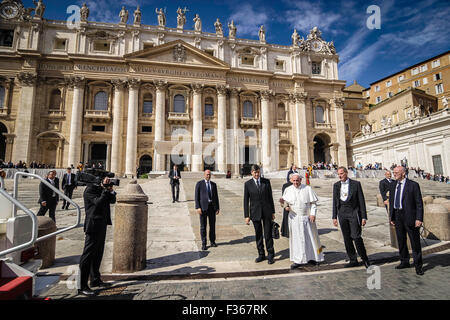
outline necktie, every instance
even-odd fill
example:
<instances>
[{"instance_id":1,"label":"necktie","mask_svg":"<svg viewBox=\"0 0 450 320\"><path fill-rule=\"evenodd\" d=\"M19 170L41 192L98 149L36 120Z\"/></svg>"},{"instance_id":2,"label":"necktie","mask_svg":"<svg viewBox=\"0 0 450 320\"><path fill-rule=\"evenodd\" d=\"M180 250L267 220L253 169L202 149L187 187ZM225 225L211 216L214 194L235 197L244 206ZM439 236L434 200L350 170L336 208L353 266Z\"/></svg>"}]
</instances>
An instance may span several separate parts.
<instances>
[{"instance_id":1,"label":"necktie","mask_svg":"<svg viewBox=\"0 0 450 320\"><path fill-rule=\"evenodd\" d=\"M397 191L395 199L394 207L395 209L399 209L400 208L401 188L401 183L398 183L397 187Z\"/></svg>"},{"instance_id":2,"label":"necktie","mask_svg":"<svg viewBox=\"0 0 450 320\"><path fill-rule=\"evenodd\" d=\"M257 181L257 186L259 190L260 188L260 183L258 179Z\"/></svg>"},{"instance_id":3,"label":"necktie","mask_svg":"<svg viewBox=\"0 0 450 320\"><path fill-rule=\"evenodd\" d=\"M212 200L212 195L209 180L207 183L207 188L209 200Z\"/></svg>"},{"instance_id":4,"label":"necktie","mask_svg":"<svg viewBox=\"0 0 450 320\"><path fill-rule=\"evenodd\" d=\"M71 176L70 173L69 175L68 173L68 185L71 185L71 178L70 180Z\"/></svg>"}]
</instances>

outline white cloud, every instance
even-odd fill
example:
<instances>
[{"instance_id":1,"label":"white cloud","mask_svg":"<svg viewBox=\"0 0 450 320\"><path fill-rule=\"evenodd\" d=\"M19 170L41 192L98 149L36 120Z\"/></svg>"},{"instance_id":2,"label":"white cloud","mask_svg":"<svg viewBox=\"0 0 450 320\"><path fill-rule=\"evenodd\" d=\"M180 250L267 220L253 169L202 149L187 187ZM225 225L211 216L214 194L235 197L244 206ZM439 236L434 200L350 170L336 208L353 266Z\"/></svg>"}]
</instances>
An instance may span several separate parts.
<instances>
[{"instance_id":1,"label":"white cloud","mask_svg":"<svg viewBox=\"0 0 450 320\"><path fill-rule=\"evenodd\" d=\"M242 35L258 35L258 32L261 25L264 25L266 33L268 29L266 25L269 20L268 15L264 12L256 12L250 4L243 4L237 11L231 14L228 20L230 23L232 19L237 27L237 37L242 37Z\"/></svg>"}]
</instances>

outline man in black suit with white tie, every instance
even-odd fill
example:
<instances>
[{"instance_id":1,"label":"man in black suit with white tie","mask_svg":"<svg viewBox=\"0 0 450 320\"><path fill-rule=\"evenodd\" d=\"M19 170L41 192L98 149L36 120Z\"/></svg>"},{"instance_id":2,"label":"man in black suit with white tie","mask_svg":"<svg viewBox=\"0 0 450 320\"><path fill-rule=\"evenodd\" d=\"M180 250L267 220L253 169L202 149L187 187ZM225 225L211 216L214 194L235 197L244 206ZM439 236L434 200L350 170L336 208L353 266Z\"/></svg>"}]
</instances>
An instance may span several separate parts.
<instances>
[{"instance_id":1,"label":"man in black suit with white tie","mask_svg":"<svg viewBox=\"0 0 450 320\"><path fill-rule=\"evenodd\" d=\"M390 185L394 180L391 179L391 173L389 170L385 172L385 179L382 179L379 183L379 190L385 205L387 211L388 208L387 205L388 205L389 201L387 194L387 193L390 189Z\"/></svg>"},{"instance_id":2,"label":"man in black suit with white tie","mask_svg":"<svg viewBox=\"0 0 450 320\"><path fill-rule=\"evenodd\" d=\"M56 223L55 217L55 213L57 204L59 199L59 195L46 185L42 181L39 186L39 199L38 203L40 204L40 208L37 214L39 216L45 216L47 209L49 212L49 217ZM56 176L56 170L51 170L53 171L48 172L47 176L46 181L53 185L57 189L59 189L59 180Z\"/></svg>"},{"instance_id":3,"label":"man in black suit with white tie","mask_svg":"<svg viewBox=\"0 0 450 320\"><path fill-rule=\"evenodd\" d=\"M207 220L209 220L209 227L210 229L209 236L211 247L217 247L215 241L216 237L215 230L216 215L220 213L219 201L217 187L216 183L210 181L211 175L211 170L205 170L204 175L204 179L197 182L195 189L195 208L200 216L200 231L202 242L202 250L206 250L207 238L206 236Z\"/></svg>"},{"instance_id":4,"label":"man in black suit with white tie","mask_svg":"<svg viewBox=\"0 0 450 320\"><path fill-rule=\"evenodd\" d=\"M69 198L72 199L73 191L76 187L75 174L71 173L71 169L72 168L68 167L66 172L63 177L62 182L62 189L64 190L64 194ZM64 209L68 210L69 204L69 202L64 199L63 200L63 204L62 209Z\"/></svg>"},{"instance_id":5,"label":"man in black suit with white tie","mask_svg":"<svg viewBox=\"0 0 450 320\"><path fill-rule=\"evenodd\" d=\"M401 166L397 166L393 171L396 182L391 184L389 201L390 215L390 224L395 225L401 263L395 269L402 269L410 267L410 257L407 245L407 235L409 236L413 254L413 258L417 275L423 275L422 263L422 255L420 239L420 228L423 223L423 216L424 214L422 197L419 184L406 178L406 172L405 168Z\"/></svg>"},{"instance_id":6,"label":"man in black suit with white tie","mask_svg":"<svg viewBox=\"0 0 450 320\"><path fill-rule=\"evenodd\" d=\"M257 247L259 256L256 258L255 262L262 262L265 258L265 254L263 240L263 236L265 241L266 247L268 254L268 264L274 264L274 250L272 232L272 224L275 217L275 211L270 180L260 177L260 169L258 165L253 165L251 170L252 178L244 184L244 213L245 221L248 226L252 220L255 230Z\"/></svg>"},{"instance_id":7,"label":"man in black suit with white tie","mask_svg":"<svg viewBox=\"0 0 450 320\"><path fill-rule=\"evenodd\" d=\"M365 226L367 219L367 215L364 196L360 182L348 178L348 170L344 167L338 167L338 175L340 180L333 185L333 212L332 217L334 226L338 227L338 220L343 235L346 251L350 261L345 267L354 267L359 265L357 259L355 247L366 268L370 267L370 262L368 258L362 237L362 226Z\"/></svg>"},{"instance_id":8,"label":"man in black suit with white tie","mask_svg":"<svg viewBox=\"0 0 450 320\"><path fill-rule=\"evenodd\" d=\"M173 202L172 203L178 202L179 196L179 187L180 183L179 180L181 179L181 175L177 165L173 165L173 171L172 169L169 173L170 182L172 193Z\"/></svg>"}]
</instances>

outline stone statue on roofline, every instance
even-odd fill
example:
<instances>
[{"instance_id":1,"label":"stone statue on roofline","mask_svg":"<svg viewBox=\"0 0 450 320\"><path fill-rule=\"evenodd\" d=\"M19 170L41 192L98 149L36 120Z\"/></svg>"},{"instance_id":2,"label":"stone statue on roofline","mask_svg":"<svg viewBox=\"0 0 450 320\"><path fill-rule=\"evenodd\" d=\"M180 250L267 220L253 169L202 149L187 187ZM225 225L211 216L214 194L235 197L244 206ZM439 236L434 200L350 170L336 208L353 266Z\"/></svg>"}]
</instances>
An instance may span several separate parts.
<instances>
[{"instance_id":1,"label":"stone statue on roofline","mask_svg":"<svg viewBox=\"0 0 450 320\"><path fill-rule=\"evenodd\" d=\"M235 25L233 20L232 19L231 23L228 24L229 32L229 37L231 38L235 38L236 36L237 31L237 27Z\"/></svg>"},{"instance_id":2,"label":"stone statue on roofline","mask_svg":"<svg viewBox=\"0 0 450 320\"><path fill-rule=\"evenodd\" d=\"M158 15L158 25L162 27L165 27L166 23L166 18L165 13L161 7L159 10L156 7L155 11Z\"/></svg>"},{"instance_id":3,"label":"stone statue on roofline","mask_svg":"<svg viewBox=\"0 0 450 320\"><path fill-rule=\"evenodd\" d=\"M83 3L82 7L80 9L80 19L82 22L86 22L88 21L89 13L89 9L86 4L87 3Z\"/></svg>"},{"instance_id":4,"label":"stone statue on roofline","mask_svg":"<svg viewBox=\"0 0 450 320\"><path fill-rule=\"evenodd\" d=\"M127 11L123 5L122 8L119 14L120 19L120 23L125 24L127 24L129 16L129 14L128 9Z\"/></svg>"}]
</instances>

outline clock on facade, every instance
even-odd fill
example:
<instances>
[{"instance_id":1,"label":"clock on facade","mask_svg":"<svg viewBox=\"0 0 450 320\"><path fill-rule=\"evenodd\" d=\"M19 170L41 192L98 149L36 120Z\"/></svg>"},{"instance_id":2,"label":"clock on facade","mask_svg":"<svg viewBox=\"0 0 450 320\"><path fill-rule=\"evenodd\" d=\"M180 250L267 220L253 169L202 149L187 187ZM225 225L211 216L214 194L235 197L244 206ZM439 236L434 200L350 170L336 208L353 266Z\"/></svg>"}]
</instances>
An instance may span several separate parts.
<instances>
[{"instance_id":1,"label":"clock on facade","mask_svg":"<svg viewBox=\"0 0 450 320\"><path fill-rule=\"evenodd\" d=\"M9 19L13 19L17 17L19 13L19 7L14 3L5 3L0 6L0 15L2 18Z\"/></svg>"},{"instance_id":2,"label":"clock on facade","mask_svg":"<svg viewBox=\"0 0 450 320\"><path fill-rule=\"evenodd\" d=\"M321 42L317 40L311 42L311 47L313 51L318 52L322 49L322 42Z\"/></svg>"}]
</instances>

